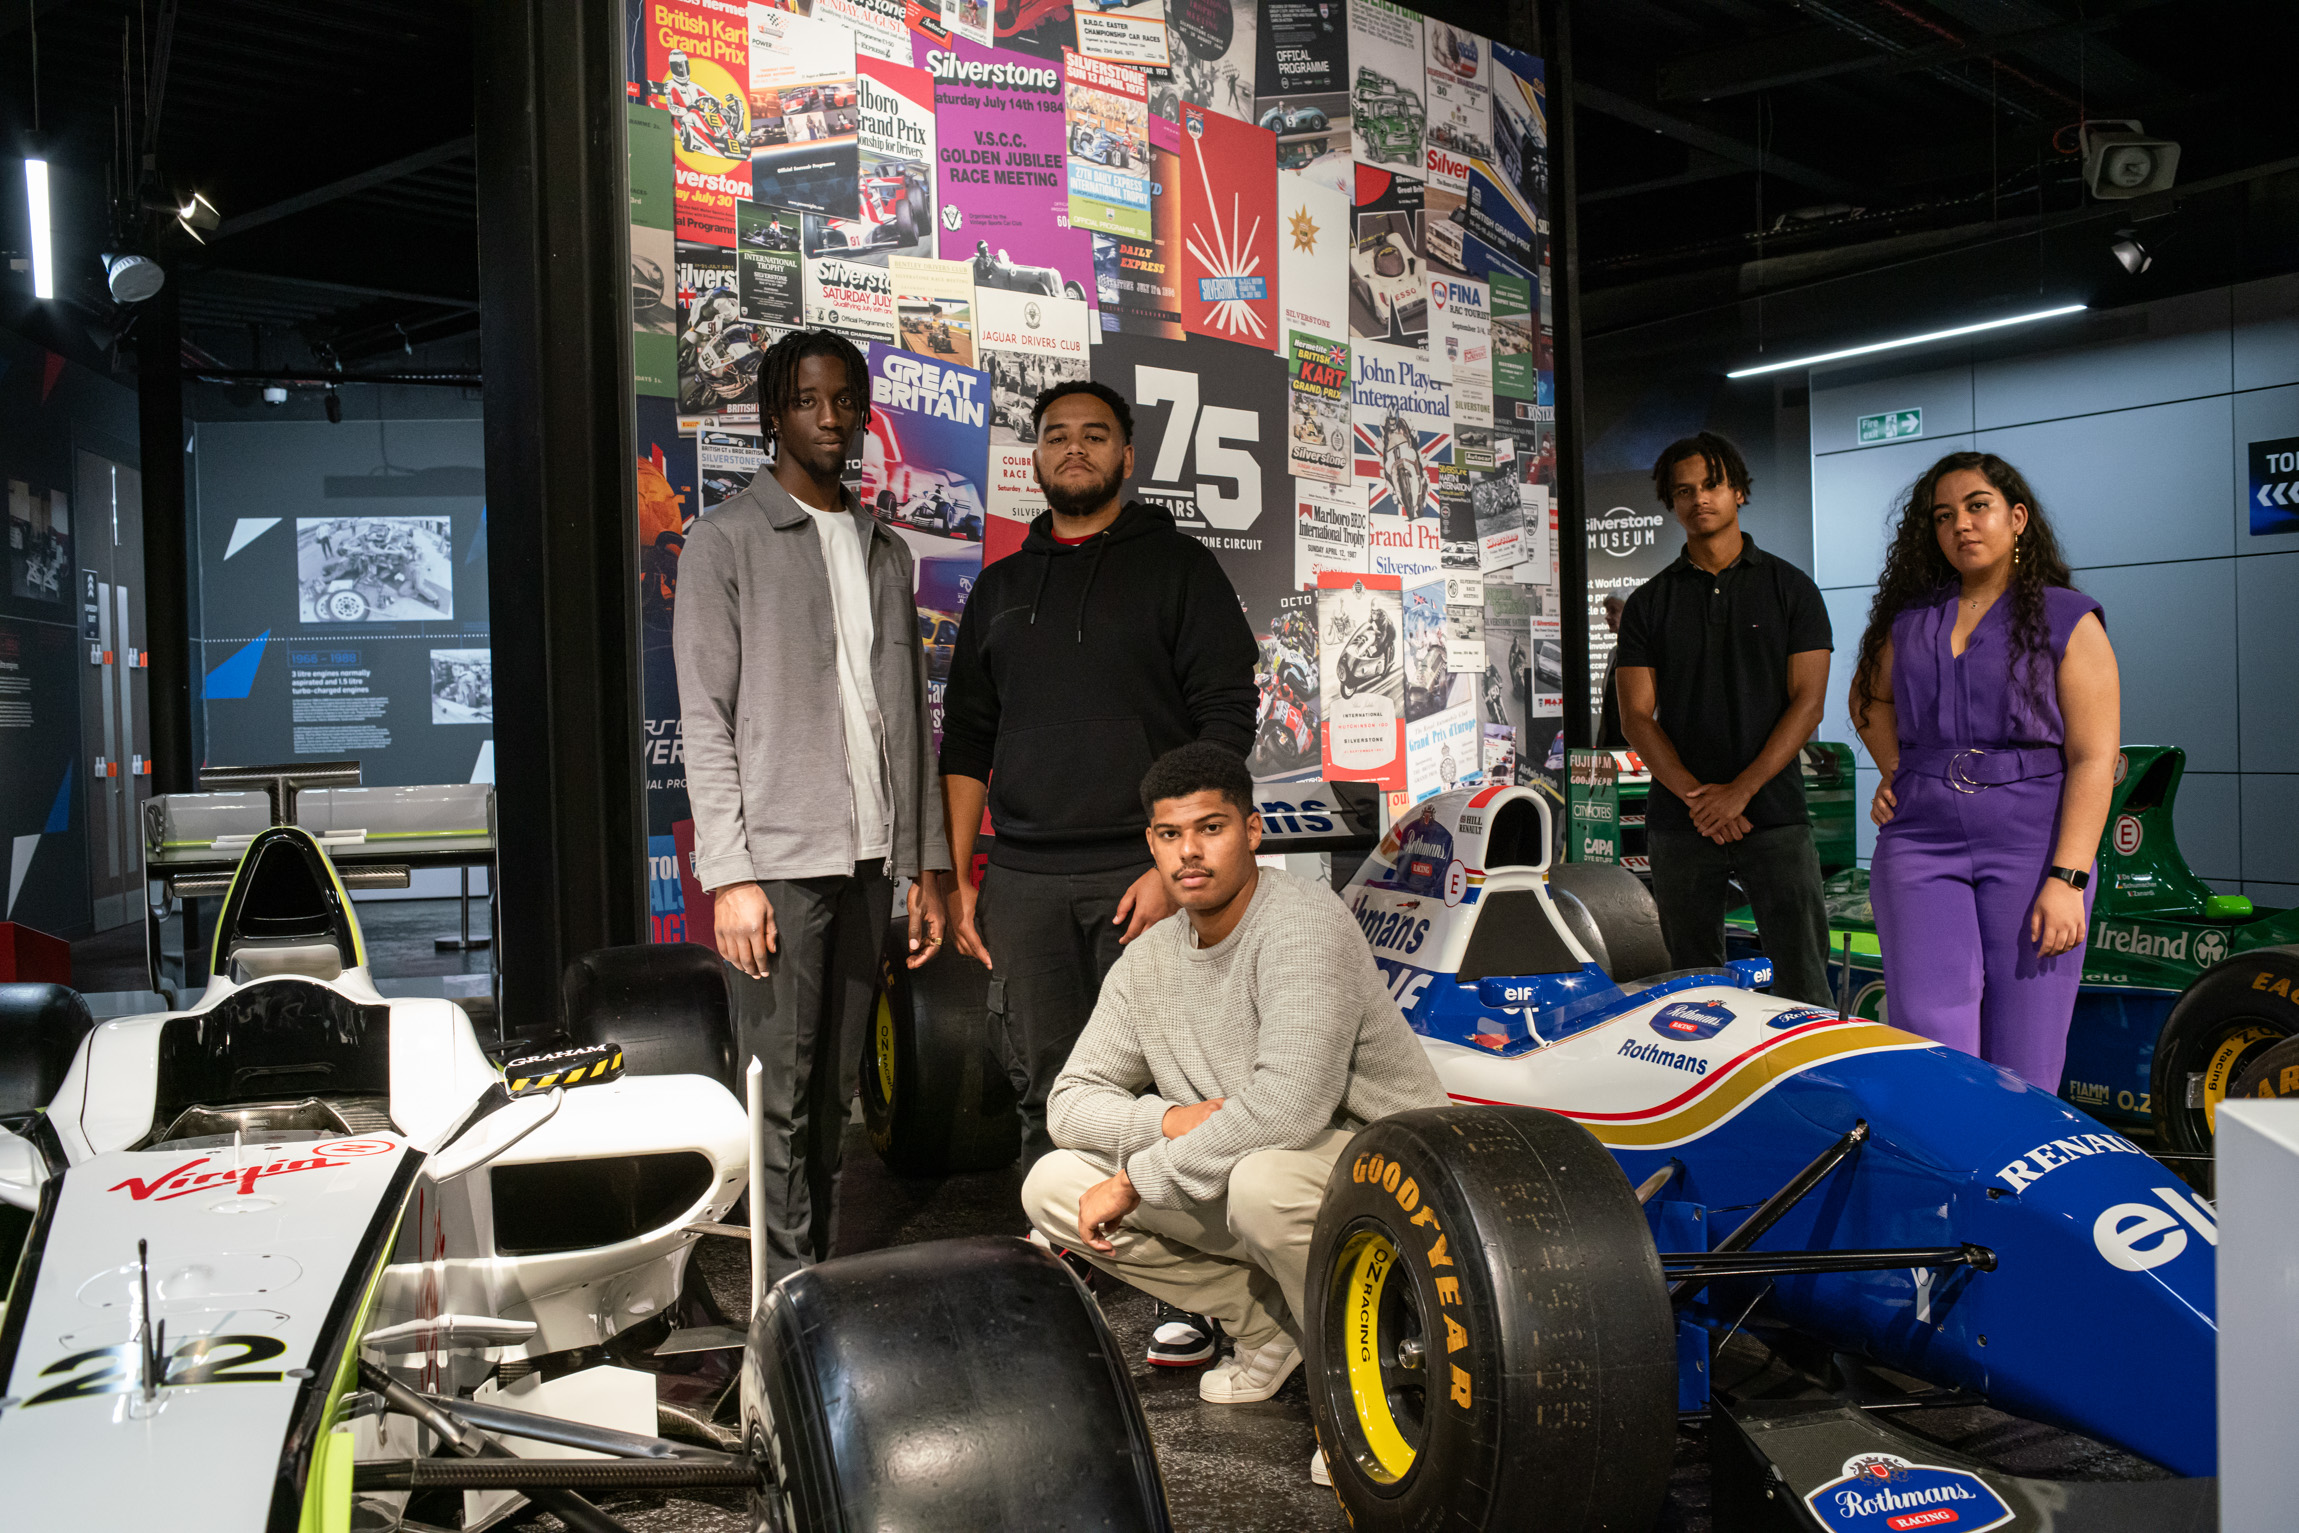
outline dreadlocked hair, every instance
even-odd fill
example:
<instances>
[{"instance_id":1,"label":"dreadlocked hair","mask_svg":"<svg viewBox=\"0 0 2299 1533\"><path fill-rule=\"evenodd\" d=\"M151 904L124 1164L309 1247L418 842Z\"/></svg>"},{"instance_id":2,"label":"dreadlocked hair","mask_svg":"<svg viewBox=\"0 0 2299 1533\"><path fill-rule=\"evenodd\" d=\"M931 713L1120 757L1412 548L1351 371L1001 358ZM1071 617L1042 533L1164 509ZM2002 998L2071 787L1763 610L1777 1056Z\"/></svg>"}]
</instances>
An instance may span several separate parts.
<instances>
[{"instance_id":1,"label":"dreadlocked hair","mask_svg":"<svg viewBox=\"0 0 2299 1533\"><path fill-rule=\"evenodd\" d=\"M867 364L860 350L843 336L828 330L788 331L772 343L763 357L758 380L761 426L769 442L776 436L780 416L792 405L801 361L816 356L835 358L844 365L850 389L859 403L865 426L871 417L871 391Z\"/></svg>"},{"instance_id":2,"label":"dreadlocked hair","mask_svg":"<svg viewBox=\"0 0 2299 1533\"><path fill-rule=\"evenodd\" d=\"M2075 588L2053 529L2036 494L2017 468L1992 453L1961 451L1945 455L1928 468L1895 503L1896 523L1860 646L1854 675L1853 708L1856 721L1864 720L1879 695L1877 670L1898 614L1937 601L1945 588L1957 585L1961 578L1940 547L1933 511L1940 479L1957 471L1978 471L2010 506L2025 506L2028 521L2017 539L2009 589L2014 722L2038 725L2047 686L2054 678L2045 591L2052 587Z\"/></svg>"}]
</instances>

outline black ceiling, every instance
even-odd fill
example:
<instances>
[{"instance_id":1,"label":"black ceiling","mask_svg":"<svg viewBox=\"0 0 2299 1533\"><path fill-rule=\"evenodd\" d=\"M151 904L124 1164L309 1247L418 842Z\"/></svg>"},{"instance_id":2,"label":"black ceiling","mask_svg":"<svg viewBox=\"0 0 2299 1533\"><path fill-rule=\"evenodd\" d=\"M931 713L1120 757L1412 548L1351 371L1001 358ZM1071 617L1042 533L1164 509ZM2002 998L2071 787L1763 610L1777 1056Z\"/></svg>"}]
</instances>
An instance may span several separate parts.
<instances>
[{"instance_id":1,"label":"black ceiling","mask_svg":"<svg viewBox=\"0 0 2299 1533\"><path fill-rule=\"evenodd\" d=\"M93 333L127 317L110 314L97 257L116 233L114 192L134 175L146 126L147 80L157 80L158 112L150 124L157 184L165 198L204 192L225 220L202 247L171 231L161 253L179 290L186 347L240 365L292 366L332 353L349 362L476 328L471 0L51 0L0 4L0 89L9 130L31 127L32 31L27 12L36 9L40 122L59 178L60 297L75 300Z\"/></svg>"},{"instance_id":2,"label":"black ceiling","mask_svg":"<svg viewBox=\"0 0 2299 1533\"><path fill-rule=\"evenodd\" d=\"M2079 180L2078 123L2131 116L2182 144L2181 185L2212 182L2299 153L2299 114L2287 106L2280 75L2299 45L2299 4L2205 0L1577 0L1579 239L1590 326L1600 335L1943 251L1993 247L2033 230L2039 252L2069 220L2110 221L2051 247L2114 297L2122 275L2105 260L2107 231L2120 210L2088 204ZM158 180L171 196L202 189L226 219L205 249L176 248L187 340L234 365L283 365L329 348L349 363L476 326L471 0L182 0L175 16L155 137ZM93 255L106 244L106 166L135 163L121 122L141 131L141 85L157 52L163 0L0 0L0 86L8 129L30 126L29 10L38 11L41 122L72 189L59 238L88 330L112 324ZM2226 280L2226 225L2190 216L2185 277L2170 256L2143 283ZM1468 26L1498 25L1504 8L1443 0L1428 9ZM2249 258L2291 262L2261 236L2253 193Z\"/></svg>"}]
</instances>

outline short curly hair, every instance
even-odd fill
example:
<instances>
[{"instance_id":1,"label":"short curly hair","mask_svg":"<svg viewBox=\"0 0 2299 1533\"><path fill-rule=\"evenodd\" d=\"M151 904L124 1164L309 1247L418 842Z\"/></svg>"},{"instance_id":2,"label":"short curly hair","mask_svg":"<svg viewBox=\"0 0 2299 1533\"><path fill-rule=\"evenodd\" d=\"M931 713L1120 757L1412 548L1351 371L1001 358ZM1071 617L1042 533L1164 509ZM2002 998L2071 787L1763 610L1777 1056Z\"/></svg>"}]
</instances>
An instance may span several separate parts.
<instances>
[{"instance_id":1,"label":"short curly hair","mask_svg":"<svg viewBox=\"0 0 2299 1533\"><path fill-rule=\"evenodd\" d=\"M1217 792L1243 815L1257 812L1253 794L1253 779L1242 758L1231 749L1211 741L1197 740L1168 751L1154 762L1139 786L1144 813L1154 819L1157 801L1186 797L1208 789Z\"/></svg>"},{"instance_id":2,"label":"short curly hair","mask_svg":"<svg viewBox=\"0 0 2299 1533\"><path fill-rule=\"evenodd\" d=\"M1063 398L1079 394L1086 394L1101 400L1111 411L1118 425L1122 443L1130 445L1134 434L1134 423L1129 403L1121 393L1104 383L1094 380L1077 380L1073 379L1049 387L1038 396L1033 407L1032 423L1034 434L1041 428L1044 417L1053 404Z\"/></svg>"},{"instance_id":3,"label":"short curly hair","mask_svg":"<svg viewBox=\"0 0 2299 1533\"><path fill-rule=\"evenodd\" d=\"M1660 454L1653 467L1653 482L1659 501L1664 508L1673 508L1673 478L1676 467L1688 458L1701 457L1705 464L1704 487L1713 487L1722 481L1745 497L1752 493L1752 480L1741 452L1731 440L1717 433L1703 431L1674 442Z\"/></svg>"}]
</instances>

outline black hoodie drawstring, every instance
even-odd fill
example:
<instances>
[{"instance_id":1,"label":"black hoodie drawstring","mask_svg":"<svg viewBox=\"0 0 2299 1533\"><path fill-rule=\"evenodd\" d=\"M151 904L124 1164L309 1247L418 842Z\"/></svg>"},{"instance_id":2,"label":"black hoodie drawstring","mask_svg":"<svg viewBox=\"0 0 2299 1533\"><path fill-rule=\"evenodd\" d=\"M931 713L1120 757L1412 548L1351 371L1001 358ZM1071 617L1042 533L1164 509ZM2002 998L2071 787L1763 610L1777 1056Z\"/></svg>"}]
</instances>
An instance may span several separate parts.
<instances>
[{"instance_id":1,"label":"black hoodie drawstring","mask_svg":"<svg viewBox=\"0 0 2299 1533\"><path fill-rule=\"evenodd\" d=\"M1041 573L1033 598L1029 621L1031 625L1035 625L1044 587L1050 574L1053 556L1050 551L1041 550Z\"/></svg>"},{"instance_id":2,"label":"black hoodie drawstring","mask_svg":"<svg viewBox=\"0 0 2299 1533\"><path fill-rule=\"evenodd\" d=\"M1086 578L1079 600L1076 622L1076 643L1082 645L1083 619L1088 599L1105 549L1109 540L1109 533L1107 529L1093 538L1094 550L1092 561L1088 567Z\"/></svg>"}]
</instances>

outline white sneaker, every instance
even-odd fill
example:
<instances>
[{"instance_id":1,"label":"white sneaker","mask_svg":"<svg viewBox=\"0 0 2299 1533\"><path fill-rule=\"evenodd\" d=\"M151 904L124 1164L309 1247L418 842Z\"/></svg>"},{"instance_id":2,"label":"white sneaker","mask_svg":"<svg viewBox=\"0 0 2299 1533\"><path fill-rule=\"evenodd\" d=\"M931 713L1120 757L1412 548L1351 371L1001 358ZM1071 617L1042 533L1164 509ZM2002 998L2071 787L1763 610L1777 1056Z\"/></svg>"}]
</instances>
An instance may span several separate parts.
<instances>
[{"instance_id":1,"label":"white sneaker","mask_svg":"<svg viewBox=\"0 0 2299 1533\"><path fill-rule=\"evenodd\" d=\"M1310 1481L1315 1485L1330 1488L1332 1483L1321 1447L1313 1455L1309 1468Z\"/></svg>"},{"instance_id":2,"label":"white sneaker","mask_svg":"<svg viewBox=\"0 0 2299 1533\"><path fill-rule=\"evenodd\" d=\"M1243 1403L1263 1401L1272 1397L1302 1361L1302 1354L1292 1338L1281 1331L1274 1340L1251 1352L1241 1346L1226 1359L1206 1371L1200 1378L1200 1398L1211 1403Z\"/></svg>"}]
</instances>

